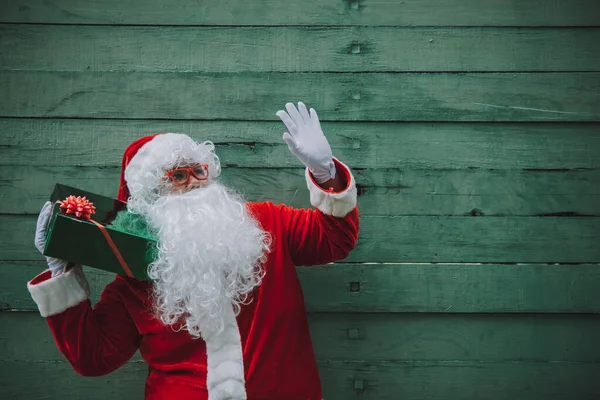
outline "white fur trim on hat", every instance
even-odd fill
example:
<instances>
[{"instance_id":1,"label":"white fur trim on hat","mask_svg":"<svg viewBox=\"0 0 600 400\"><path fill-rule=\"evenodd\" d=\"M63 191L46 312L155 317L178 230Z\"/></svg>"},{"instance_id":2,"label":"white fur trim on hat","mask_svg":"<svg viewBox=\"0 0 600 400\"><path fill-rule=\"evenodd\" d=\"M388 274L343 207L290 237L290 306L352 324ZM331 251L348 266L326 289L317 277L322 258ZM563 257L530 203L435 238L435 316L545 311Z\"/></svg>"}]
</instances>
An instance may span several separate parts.
<instances>
[{"instance_id":1,"label":"white fur trim on hat","mask_svg":"<svg viewBox=\"0 0 600 400\"><path fill-rule=\"evenodd\" d=\"M71 307L75 306L89 298L90 293L88 283L82 271L81 266L76 266L68 271L52 278L49 270L39 275L28 283L27 287L42 316L46 317L62 313Z\"/></svg>"},{"instance_id":2,"label":"white fur trim on hat","mask_svg":"<svg viewBox=\"0 0 600 400\"><path fill-rule=\"evenodd\" d=\"M206 344L207 358L207 387L209 400L243 400L247 399L245 387L243 356L240 333L232 307L225 307L224 325L224 329L221 333L215 334L204 331L202 333L202 337Z\"/></svg>"},{"instance_id":3,"label":"white fur trim on hat","mask_svg":"<svg viewBox=\"0 0 600 400\"><path fill-rule=\"evenodd\" d=\"M155 190L159 185L166 171L184 163L198 163L209 164L209 179L213 179L219 176L221 171L219 159L214 150L215 146L211 141L197 142L185 134L165 133L156 136L140 148L126 167L124 175L131 197L147 196L148 192Z\"/></svg>"},{"instance_id":4,"label":"white fur trim on hat","mask_svg":"<svg viewBox=\"0 0 600 400\"><path fill-rule=\"evenodd\" d=\"M340 192L330 192L325 190L316 183L310 173L308 167L306 170L306 180L310 195L310 200L312 205L317 208L325 214L340 218L345 216L356 207L357 201L357 191L354 177L347 166L334 158L334 162L337 170L337 174L343 174L347 179L347 185L344 191Z\"/></svg>"}]
</instances>

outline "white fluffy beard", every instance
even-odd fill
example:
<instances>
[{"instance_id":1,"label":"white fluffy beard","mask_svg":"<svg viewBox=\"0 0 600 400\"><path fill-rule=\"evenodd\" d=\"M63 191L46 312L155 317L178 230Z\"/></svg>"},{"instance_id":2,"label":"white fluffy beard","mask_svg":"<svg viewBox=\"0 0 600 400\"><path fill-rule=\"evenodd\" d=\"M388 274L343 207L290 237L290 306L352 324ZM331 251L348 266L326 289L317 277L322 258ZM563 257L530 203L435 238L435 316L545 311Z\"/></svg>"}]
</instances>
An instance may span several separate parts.
<instances>
[{"instance_id":1,"label":"white fluffy beard","mask_svg":"<svg viewBox=\"0 0 600 400\"><path fill-rule=\"evenodd\" d=\"M139 208L158 238L158 258L149 266L148 275L154 282L154 303L157 315L163 323L187 329L192 336L198 338L203 333L220 334L224 327L225 307L232 307L236 316L240 312L240 306L249 300L249 295L256 286L260 285L263 274L262 267L270 247L270 236L259 227L256 220L248 213L245 203L236 194L217 182L211 182L208 186L195 189L183 194L171 194L160 196L154 203L142 202ZM136 200L130 198L129 209L136 212Z\"/></svg>"}]
</instances>

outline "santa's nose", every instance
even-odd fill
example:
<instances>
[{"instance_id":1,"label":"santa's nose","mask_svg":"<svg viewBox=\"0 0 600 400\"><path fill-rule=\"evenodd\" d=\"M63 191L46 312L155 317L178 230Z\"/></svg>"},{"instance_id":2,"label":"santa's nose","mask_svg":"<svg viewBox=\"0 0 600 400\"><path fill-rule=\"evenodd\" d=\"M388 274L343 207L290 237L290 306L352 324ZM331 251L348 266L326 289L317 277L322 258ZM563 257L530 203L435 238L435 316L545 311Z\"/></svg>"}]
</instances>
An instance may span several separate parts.
<instances>
[{"instance_id":1,"label":"santa's nose","mask_svg":"<svg viewBox=\"0 0 600 400\"><path fill-rule=\"evenodd\" d=\"M194 188L198 187L202 187L206 185L207 181L205 180L200 180L191 175L188 182L187 181L186 188L187 190L191 190Z\"/></svg>"}]
</instances>

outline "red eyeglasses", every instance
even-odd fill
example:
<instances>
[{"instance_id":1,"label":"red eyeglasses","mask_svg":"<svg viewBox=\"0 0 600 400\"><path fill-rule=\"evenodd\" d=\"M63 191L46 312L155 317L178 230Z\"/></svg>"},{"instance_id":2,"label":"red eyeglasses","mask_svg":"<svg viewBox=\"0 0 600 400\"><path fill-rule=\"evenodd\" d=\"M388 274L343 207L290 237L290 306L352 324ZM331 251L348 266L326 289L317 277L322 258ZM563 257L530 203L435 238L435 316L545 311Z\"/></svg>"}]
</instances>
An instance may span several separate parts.
<instances>
[{"instance_id":1,"label":"red eyeglasses","mask_svg":"<svg viewBox=\"0 0 600 400\"><path fill-rule=\"evenodd\" d=\"M190 178L190 174L199 180L208 180L208 164L197 164L191 167L177 168L172 170L165 173L165 177L171 180L172 183L176 185L183 185L188 183Z\"/></svg>"}]
</instances>

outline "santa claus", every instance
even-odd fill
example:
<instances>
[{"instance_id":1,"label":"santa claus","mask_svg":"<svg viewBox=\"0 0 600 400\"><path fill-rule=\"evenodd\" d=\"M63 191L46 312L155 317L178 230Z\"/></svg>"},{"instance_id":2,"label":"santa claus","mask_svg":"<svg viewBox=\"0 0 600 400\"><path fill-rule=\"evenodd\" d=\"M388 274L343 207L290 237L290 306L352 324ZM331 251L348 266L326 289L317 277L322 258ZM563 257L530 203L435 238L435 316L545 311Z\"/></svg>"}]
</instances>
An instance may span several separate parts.
<instances>
[{"instance_id":1,"label":"santa claus","mask_svg":"<svg viewBox=\"0 0 600 400\"><path fill-rule=\"evenodd\" d=\"M99 303L91 307L87 282L80 266L67 268L67 261L46 257L49 269L29 282L28 288L42 315L46 317L58 347L79 374L87 376L105 375L122 366L138 349L149 366L145 394L145 399L208 399L321 400L321 386L309 332L302 291L294 266L324 264L345 258L356 244L358 233L358 215L354 177L346 166L334 158L315 111L289 103L277 114L288 128L283 137L289 148L306 166L306 180L314 209L297 209L269 202L246 203L235 192L219 183L220 164L211 142L196 142L186 135L169 133L142 138L131 144L124 154L119 198L127 202L127 212L122 212L116 222L123 229L144 229L157 238L156 259L148 268L149 282L118 275L103 291ZM42 252L51 205L47 203L39 215L36 234L36 247Z\"/></svg>"}]
</instances>

